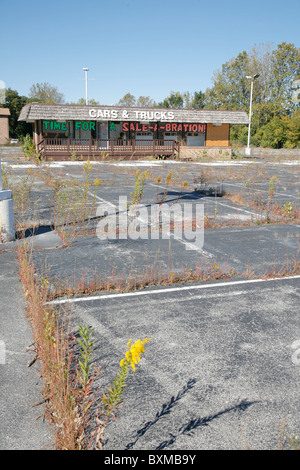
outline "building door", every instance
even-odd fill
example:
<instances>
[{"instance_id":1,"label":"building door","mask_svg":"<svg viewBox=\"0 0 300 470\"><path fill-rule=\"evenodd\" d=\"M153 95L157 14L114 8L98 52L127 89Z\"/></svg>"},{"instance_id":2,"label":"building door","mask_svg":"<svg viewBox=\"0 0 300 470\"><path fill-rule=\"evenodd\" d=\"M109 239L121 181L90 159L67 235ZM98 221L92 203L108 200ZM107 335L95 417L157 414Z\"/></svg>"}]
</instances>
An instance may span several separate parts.
<instances>
[{"instance_id":1,"label":"building door","mask_svg":"<svg viewBox=\"0 0 300 470\"><path fill-rule=\"evenodd\" d=\"M187 146L205 146L205 134L204 132L200 132L196 133L189 132L187 135Z\"/></svg>"},{"instance_id":2,"label":"building door","mask_svg":"<svg viewBox=\"0 0 300 470\"><path fill-rule=\"evenodd\" d=\"M98 122L97 125L97 143L99 148L107 149L108 147L108 123L106 122Z\"/></svg>"},{"instance_id":3,"label":"building door","mask_svg":"<svg viewBox=\"0 0 300 470\"><path fill-rule=\"evenodd\" d=\"M91 139L91 131L89 127L87 122L82 122L84 123L78 122L78 125L76 121L75 126L75 139L86 140L88 140L87 141Z\"/></svg>"},{"instance_id":4,"label":"building door","mask_svg":"<svg viewBox=\"0 0 300 470\"><path fill-rule=\"evenodd\" d=\"M109 130L110 134L110 140L117 141L123 140L122 123L119 122L119 123L112 122L111 121Z\"/></svg>"},{"instance_id":5,"label":"building door","mask_svg":"<svg viewBox=\"0 0 300 470\"><path fill-rule=\"evenodd\" d=\"M153 136L151 132L136 132L135 138L137 145L146 146L150 144L153 140Z\"/></svg>"},{"instance_id":6,"label":"building door","mask_svg":"<svg viewBox=\"0 0 300 470\"><path fill-rule=\"evenodd\" d=\"M173 140L177 142L178 137L176 132L165 132L164 135L164 141L169 140Z\"/></svg>"}]
</instances>

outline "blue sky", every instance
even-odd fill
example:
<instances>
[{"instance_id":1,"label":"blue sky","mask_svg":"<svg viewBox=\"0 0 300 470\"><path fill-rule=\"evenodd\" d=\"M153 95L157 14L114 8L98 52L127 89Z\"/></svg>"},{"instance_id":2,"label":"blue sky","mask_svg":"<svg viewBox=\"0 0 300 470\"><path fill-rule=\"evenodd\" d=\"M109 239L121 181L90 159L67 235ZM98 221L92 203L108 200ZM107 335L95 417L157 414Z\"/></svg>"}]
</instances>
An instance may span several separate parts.
<instances>
[{"instance_id":1,"label":"blue sky","mask_svg":"<svg viewBox=\"0 0 300 470\"><path fill-rule=\"evenodd\" d=\"M149 96L157 102L163 100L172 91L204 91L212 85L213 72L223 64L243 50L250 51L254 45L271 43L275 47L283 41L300 46L300 0L252 0L246 3L239 0L179 0L59 0L0 0L1 33L0 79L20 94L28 96L31 85L38 82L48 82L64 94L66 101L76 101L85 95L85 87L83 67L89 67L88 95L103 104L115 104L127 91L136 96Z\"/></svg>"}]
</instances>

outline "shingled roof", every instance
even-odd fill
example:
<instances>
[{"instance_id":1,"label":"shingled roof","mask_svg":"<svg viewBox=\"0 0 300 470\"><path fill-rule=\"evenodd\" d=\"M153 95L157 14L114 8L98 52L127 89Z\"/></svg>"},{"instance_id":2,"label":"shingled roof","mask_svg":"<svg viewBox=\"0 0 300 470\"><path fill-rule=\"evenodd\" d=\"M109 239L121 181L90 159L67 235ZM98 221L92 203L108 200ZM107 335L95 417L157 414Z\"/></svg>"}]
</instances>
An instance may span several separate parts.
<instances>
[{"instance_id":1,"label":"shingled roof","mask_svg":"<svg viewBox=\"0 0 300 470\"><path fill-rule=\"evenodd\" d=\"M0 106L0 116L10 116L10 110L7 108L1 108Z\"/></svg>"},{"instance_id":2,"label":"shingled roof","mask_svg":"<svg viewBox=\"0 0 300 470\"><path fill-rule=\"evenodd\" d=\"M157 108L125 107L111 106L62 105L34 103L29 103L22 108L18 120L20 121L33 122L36 120L46 120L69 121L75 120L98 121L119 120L108 117L97 116L99 117L92 117L88 114L90 110L102 111L111 110L117 110L121 115L127 111L128 118L121 120L138 121L136 111L154 112L173 112L174 118L161 119L165 121L193 123L234 124L249 124L248 114L244 111L226 110L185 109ZM151 119L157 121L160 119Z\"/></svg>"}]
</instances>

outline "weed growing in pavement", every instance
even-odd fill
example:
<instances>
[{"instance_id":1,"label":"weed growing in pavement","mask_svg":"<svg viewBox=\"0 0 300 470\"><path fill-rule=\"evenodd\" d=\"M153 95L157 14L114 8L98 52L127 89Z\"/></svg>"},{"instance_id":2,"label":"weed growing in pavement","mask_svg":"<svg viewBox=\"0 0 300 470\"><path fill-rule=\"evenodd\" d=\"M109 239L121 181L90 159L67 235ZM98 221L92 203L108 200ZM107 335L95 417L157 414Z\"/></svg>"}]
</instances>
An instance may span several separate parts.
<instances>
[{"instance_id":1,"label":"weed growing in pavement","mask_svg":"<svg viewBox=\"0 0 300 470\"><path fill-rule=\"evenodd\" d=\"M278 180L277 176L275 175L273 175L269 182L269 187L268 191L270 200L272 198L273 198L275 191L275 184Z\"/></svg>"},{"instance_id":2,"label":"weed growing in pavement","mask_svg":"<svg viewBox=\"0 0 300 470\"><path fill-rule=\"evenodd\" d=\"M43 160L42 155L38 153L31 137L28 133L24 138L22 147L22 151L25 156L27 159L32 161L37 165L39 165L42 161Z\"/></svg>"},{"instance_id":3,"label":"weed growing in pavement","mask_svg":"<svg viewBox=\"0 0 300 470\"><path fill-rule=\"evenodd\" d=\"M290 435L292 436L288 436L288 441L289 447L293 450L300 450L300 441L299 437L294 434Z\"/></svg>"},{"instance_id":4,"label":"weed growing in pavement","mask_svg":"<svg viewBox=\"0 0 300 470\"><path fill-rule=\"evenodd\" d=\"M130 292L139 289L143 289L147 287L160 285L165 286L180 283L202 281L207 281L221 279L228 279L237 274L233 269L227 269L227 263L221 265L214 260L213 262L203 260L195 265L193 268L185 266L175 272L169 261L169 267L165 272L161 272L158 261L138 273L134 271L126 275L119 273L115 270L102 276L96 272L88 278L84 273L74 279L72 285L66 282L57 281L54 287L49 294L48 300L51 301L61 297L70 297L76 295L89 295L94 293L103 291Z\"/></svg>"},{"instance_id":5,"label":"weed growing in pavement","mask_svg":"<svg viewBox=\"0 0 300 470\"><path fill-rule=\"evenodd\" d=\"M90 378L91 372L92 366L93 368L93 363L91 363L91 356L93 351L93 347L96 342L92 341L93 330L89 331L89 327L83 327L80 323L78 332L80 337L78 341L81 347L80 351L80 355L79 364L80 368L78 372L78 380L81 386L83 395L86 395L88 390L88 385Z\"/></svg>"},{"instance_id":6,"label":"weed growing in pavement","mask_svg":"<svg viewBox=\"0 0 300 470\"><path fill-rule=\"evenodd\" d=\"M85 179L83 185L73 185L67 184L63 181L55 180L53 187L53 205L54 227L57 231L62 239L64 246L69 246L73 239L80 234L87 232L91 223L91 219L95 211L97 189L101 182L97 177L92 183L89 178L92 167L89 161L83 165Z\"/></svg>"},{"instance_id":7,"label":"weed growing in pavement","mask_svg":"<svg viewBox=\"0 0 300 470\"><path fill-rule=\"evenodd\" d=\"M276 259L275 257L273 268L269 269L262 274L262 278L266 279L291 276L299 275L300 273L300 261L299 256L297 256L292 258L292 260L290 260L287 256L287 258L286 262L282 265L278 267L277 262L276 264Z\"/></svg>"},{"instance_id":8,"label":"weed growing in pavement","mask_svg":"<svg viewBox=\"0 0 300 470\"><path fill-rule=\"evenodd\" d=\"M44 383L42 394L44 403L46 403L46 415L50 422L57 426L56 441L58 448L76 449L79 428L75 403L72 398L72 386L70 376L72 357L70 353L67 323L68 314L62 311L58 314L57 310L46 305L48 290L47 286L39 286L35 277L34 267L31 261L31 255L26 244L21 244L18 248L19 271L24 290L28 320L31 326L34 343L35 360L39 359L41 367L40 373Z\"/></svg>"},{"instance_id":9,"label":"weed growing in pavement","mask_svg":"<svg viewBox=\"0 0 300 470\"><path fill-rule=\"evenodd\" d=\"M230 200L235 204L241 205L255 210L257 214L256 218L251 220L251 224L259 225L262 224L272 224L298 222L300 219L300 210L294 202L294 204L287 200L285 204L278 204L274 199L274 186L278 178L273 176L270 181L268 195L268 200L264 199L261 193L255 193L255 190L250 190L248 187L248 195L246 196L240 193L227 193L222 196Z\"/></svg>"},{"instance_id":10,"label":"weed growing in pavement","mask_svg":"<svg viewBox=\"0 0 300 470\"><path fill-rule=\"evenodd\" d=\"M28 222L28 209L36 208L38 201L32 201L31 197L33 188L37 174L32 168L28 168L25 176L19 177L13 177L12 168L7 165L2 165L2 171L3 187L12 191L13 195L14 203L15 225L17 231L22 229L27 228ZM38 222L35 224L38 225Z\"/></svg>"},{"instance_id":11,"label":"weed growing in pavement","mask_svg":"<svg viewBox=\"0 0 300 470\"><path fill-rule=\"evenodd\" d=\"M136 172L136 177L134 187L134 191L130 193L131 207L132 207L141 203L142 198L144 190L145 181L149 174L149 170L148 169L142 173L141 174L139 168Z\"/></svg>"},{"instance_id":12,"label":"weed growing in pavement","mask_svg":"<svg viewBox=\"0 0 300 470\"><path fill-rule=\"evenodd\" d=\"M172 177L172 172L170 171L167 175L166 177L165 184L164 192L163 193L160 202L159 202L161 206L164 203L168 192L168 188L171 183Z\"/></svg>"},{"instance_id":13,"label":"weed growing in pavement","mask_svg":"<svg viewBox=\"0 0 300 470\"><path fill-rule=\"evenodd\" d=\"M288 201L283 205L281 207L282 211L284 216L288 218L294 218L294 209L292 203L289 201Z\"/></svg>"},{"instance_id":14,"label":"weed growing in pavement","mask_svg":"<svg viewBox=\"0 0 300 470\"><path fill-rule=\"evenodd\" d=\"M151 338L145 338L144 340L138 340L132 344L132 339L130 339L127 345L127 350L124 357L120 362L120 369L116 378L113 382L112 386L109 387L107 392L102 395L102 407L100 416L98 418L98 423L102 425L95 433L96 437L96 450L101 450L103 446L103 432L110 420L114 418L116 412L120 406L122 401L121 396L126 386L126 380L131 366L134 372L136 371L136 365L140 362L145 350L145 344L151 340Z\"/></svg>"},{"instance_id":15,"label":"weed growing in pavement","mask_svg":"<svg viewBox=\"0 0 300 470\"><path fill-rule=\"evenodd\" d=\"M135 370L135 366L141 360L145 346L149 339L139 340L130 346L131 340L128 344L128 349L120 364L121 368L111 387L103 394L99 405L100 390L95 385L95 381L101 372L92 361L92 355L94 351L93 331L88 327L79 326L78 335L78 342L81 348L78 356L75 350L76 345L75 335L70 333L71 313L67 307L58 310L46 302L49 296L49 283L45 278L38 284L27 243L18 246L19 273L23 285L26 302L27 315L31 328L34 341L32 351L35 355L30 365L39 360L41 365L40 374L43 380L43 401L37 405L46 404L45 416L54 427L55 445L56 450L101 450L103 446L103 439L105 430L110 421L114 419L122 401L121 396L125 387L125 382L130 366ZM95 412L94 405L97 407Z\"/></svg>"},{"instance_id":16,"label":"weed growing in pavement","mask_svg":"<svg viewBox=\"0 0 300 470\"><path fill-rule=\"evenodd\" d=\"M2 169L3 187L12 191L13 193L15 213L20 218L26 211L28 207L30 200L30 196L36 176L36 173L30 168L28 169L25 177L21 177L17 178L12 176L12 169L8 166L3 166Z\"/></svg>"}]
</instances>

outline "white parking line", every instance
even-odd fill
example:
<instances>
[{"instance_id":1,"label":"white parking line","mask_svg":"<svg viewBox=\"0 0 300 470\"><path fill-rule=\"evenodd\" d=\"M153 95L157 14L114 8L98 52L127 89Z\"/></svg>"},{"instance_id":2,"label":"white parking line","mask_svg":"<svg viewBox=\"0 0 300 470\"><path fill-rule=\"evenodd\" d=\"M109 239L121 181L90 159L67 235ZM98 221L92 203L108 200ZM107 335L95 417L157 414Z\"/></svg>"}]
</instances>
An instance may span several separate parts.
<instances>
[{"instance_id":1,"label":"white parking line","mask_svg":"<svg viewBox=\"0 0 300 470\"><path fill-rule=\"evenodd\" d=\"M300 279L300 275L296 275L294 276L290 276L278 278L262 279L263 278L255 279L223 282L211 284L197 285L175 287L171 288L167 288L155 289L147 291L140 291L130 292L115 294L108 294L92 296L78 297L64 299L54 300L46 303L48 305L59 305L69 303L75 303L99 300L113 299L118 298L130 297L134 297L154 295L162 295L168 293L187 291L195 290L199 290L232 286L241 285L254 284L273 281L281 281L293 279Z\"/></svg>"},{"instance_id":2,"label":"white parking line","mask_svg":"<svg viewBox=\"0 0 300 470\"><path fill-rule=\"evenodd\" d=\"M251 215L257 216L258 214L255 212L250 211L245 209L230 205L223 203L222 203L219 201L217 201L217 204L220 205L224 206L237 211L244 212ZM150 183L150 185L155 186L162 187L160 188L166 189L166 187L164 186L156 185L152 183ZM200 200L207 199L207 198L208 197L204 196ZM192 197L193 194L193 191L190 191Z\"/></svg>"},{"instance_id":3,"label":"white parking line","mask_svg":"<svg viewBox=\"0 0 300 470\"><path fill-rule=\"evenodd\" d=\"M286 196L293 198L297 198L300 196L296 196L286 193L284 193L278 192L276 190L275 195L279 195ZM237 186L243 187L243 184L241 183L226 183L228 182L224 183L224 184L236 187ZM269 191L268 190L264 190L255 188L255 191L260 192L269 193ZM262 184L264 184L263 182Z\"/></svg>"},{"instance_id":4,"label":"white parking line","mask_svg":"<svg viewBox=\"0 0 300 470\"><path fill-rule=\"evenodd\" d=\"M114 204L90 192L88 192L89 195L96 198L98 200L116 209L117 209L117 206Z\"/></svg>"}]
</instances>

